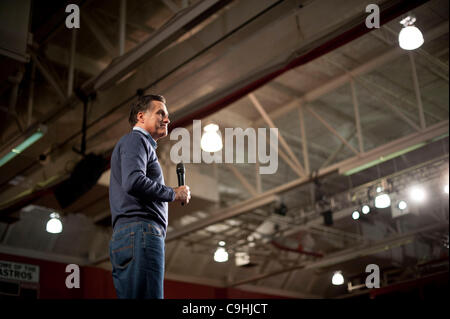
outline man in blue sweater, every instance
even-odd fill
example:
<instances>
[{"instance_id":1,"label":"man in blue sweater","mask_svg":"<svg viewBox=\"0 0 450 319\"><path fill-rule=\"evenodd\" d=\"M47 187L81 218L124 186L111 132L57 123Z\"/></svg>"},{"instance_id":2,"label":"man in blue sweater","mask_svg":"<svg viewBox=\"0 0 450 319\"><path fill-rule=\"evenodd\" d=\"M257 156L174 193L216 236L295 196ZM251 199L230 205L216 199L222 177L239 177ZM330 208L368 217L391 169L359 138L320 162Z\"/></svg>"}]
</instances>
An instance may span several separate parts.
<instances>
[{"instance_id":1,"label":"man in blue sweater","mask_svg":"<svg viewBox=\"0 0 450 319\"><path fill-rule=\"evenodd\" d=\"M189 204L190 196L189 186L182 186L174 188L165 186L163 174L156 152L157 140L168 135L169 116L165 103L165 97L158 95L144 95L131 105L129 123L133 128L131 132L121 138L114 148L111 159L111 169L109 195L113 232L110 244L110 257L113 268L112 272L114 285L119 298L163 298L164 260L164 242L168 220L168 201L180 201Z\"/></svg>"}]
</instances>

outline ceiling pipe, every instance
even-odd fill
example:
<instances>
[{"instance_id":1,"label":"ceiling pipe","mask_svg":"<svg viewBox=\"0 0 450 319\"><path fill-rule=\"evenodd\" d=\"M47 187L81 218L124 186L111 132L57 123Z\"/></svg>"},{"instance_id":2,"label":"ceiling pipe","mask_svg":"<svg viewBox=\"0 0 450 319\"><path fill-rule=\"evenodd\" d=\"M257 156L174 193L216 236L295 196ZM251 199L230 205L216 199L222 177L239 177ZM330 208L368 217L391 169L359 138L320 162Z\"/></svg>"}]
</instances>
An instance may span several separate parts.
<instances>
[{"instance_id":1,"label":"ceiling pipe","mask_svg":"<svg viewBox=\"0 0 450 319\"><path fill-rule=\"evenodd\" d=\"M200 24L213 14L229 4L232 0L205 0L199 2L194 5L183 10L183 14L175 14L175 16L155 33L154 33L145 41L128 52L122 55L111 63L105 70L96 77L88 81L82 85L81 89L87 94L112 86L120 79L135 68L149 57L159 52L170 44L170 43Z\"/></svg>"},{"instance_id":2,"label":"ceiling pipe","mask_svg":"<svg viewBox=\"0 0 450 319\"><path fill-rule=\"evenodd\" d=\"M217 112L243 97L259 88L282 74L301 65L305 64L325 54L342 46L371 31L373 29L368 29L365 23L365 15L357 19L358 22L356 26L350 27L356 23L352 20L348 25L347 30L304 54L293 59L282 67L253 81L205 106L195 109L195 107L187 107L187 109L194 109L191 113L181 116L177 119L177 112L173 116L174 120L169 125L170 130L179 127L184 127L190 125L194 119L202 119L212 114ZM386 8L380 7L380 25L385 24L399 16L427 2L429 0L402 0Z\"/></svg>"},{"instance_id":3,"label":"ceiling pipe","mask_svg":"<svg viewBox=\"0 0 450 319\"><path fill-rule=\"evenodd\" d=\"M296 249L285 247L274 240L270 243L275 247L282 250L287 251L298 253L315 257L322 258L324 254L307 251L305 251L301 246L301 245Z\"/></svg>"}]
</instances>

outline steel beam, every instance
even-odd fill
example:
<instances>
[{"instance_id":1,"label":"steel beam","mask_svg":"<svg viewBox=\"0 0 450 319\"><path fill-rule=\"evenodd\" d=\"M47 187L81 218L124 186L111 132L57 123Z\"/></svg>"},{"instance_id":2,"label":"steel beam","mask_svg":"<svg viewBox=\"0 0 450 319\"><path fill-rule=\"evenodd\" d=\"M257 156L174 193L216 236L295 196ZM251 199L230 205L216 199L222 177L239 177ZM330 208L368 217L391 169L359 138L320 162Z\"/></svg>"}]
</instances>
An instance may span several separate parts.
<instances>
[{"instance_id":1,"label":"steel beam","mask_svg":"<svg viewBox=\"0 0 450 319\"><path fill-rule=\"evenodd\" d=\"M262 191L262 181L261 174L259 174L259 167L260 169L259 161L256 161L255 166L255 171L256 187L256 191L259 193L263 192Z\"/></svg>"},{"instance_id":2,"label":"steel beam","mask_svg":"<svg viewBox=\"0 0 450 319\"><path fill-rule=\"evenodd\" d=\"M301 134L302 144L303 156L306 173L307 174L311 173L310 172L309 154L308 150L307 141L306 130L304 121L303 106L299 104L299 110L298 108L299 113L300 123Z\"/></svg>"},{"instance_id":3,"label":"steel beam","mask_svg":"<svg viewBox=\"0 0 450 319\"><path fill-rule=\"evenodd\" d=\"M369 243L361 245L356 248L354 247L328 255L328 256L319 260L300 264L292 267L289 267L243 280L237 281L229 285L228 287L235 287L243 284L247 284L255 281L274 276L299 269L310 269L320 267L327 267L365 256L371 255L383 251L407 244L413 241L418 234L441 229L449 226L440 223L415 230L399 236L395 236L373 243Z\"/></svg>"},{"instance_id":4,"label":"steel beam","mask_svg":"<svg viewBox=\"0 0 450 319\"><path fill-rule=\"evenodd\" d=\"M138 30L143 31L149 34L153 33L155 30L154 28L146 24L130 21L126 21L127 26L131 27ZM97 15L97 13L112 20L116 21L121 18L119 17L111 14L98 8L94 9L94 15Z\"/></svg>"},{"instance_id":5,"label":"steel beam","mask_svg":"<svg viewBox=\"0 0 450 319\"><path fill-rule=\"evenodd\" d=\"M74 68L90 76L94 76L100 73L107 66L107 62L98 61L82 55L76 53L74 61ZM45 50L45 54L48 60L62 66L65 66L69 64L70 58L69 53L68 55L67 50L52 44L48 44Z\"/></svg>"},{"instance_id":6,"label":"steel beam","mask_svg":"<svg viewBox=\"0 0 450 319\"><path fill-rule=\"evenodd\" d=\"M420 89L417 72L413 54L412 52L408 52L409 57L411 65L411 69L414 87L419 115L420 122L420 126L422 130L426 128L426 124L425 120L424 113L423 105L421 96Z\"/></svg>"},{"instance_id":7,"label":"steel beam","mask_svg":"<svg viewBox=\"0 0 450 319\"><path fill-rule=\"evenodd\" d=\"M299 102L305 103L311 102L349 82L352 78L356 78L361 75L368 73L385 64L405 54L405 51L396 46L396 47L357 67L351 70L347 73L337 77L329 81L323 85L299 97L295 98L284 106L276 110L269 113L269 116L273 119L275 119L296 108L297 108ZM427 39L427 41L431 41L443 35L447 34L449 25L448 21L439 25L428 32L424 35ZM258 125L263 121L259 121L254 124Z\"/></svg>"},{"instance_id":8,"label":"steel beam","mask_svg":"<svg viewBox=\"0 0 450 319\"><path fill-rule=\"evenodd\" d=\"M422 48L417 49L413 51L416 52L420 55L422 56L432 64L434 65L443 71L448 73L449 69L449 65L443 62L430 54ZM382 27L397 38L398 36L398 32L392 29L386 25ZM441 28L448 33L449 23L447 20L446 22L442 23ZM442 78L448 82L449 80L448 76L444 76L446 77ZM432 40L427 37L426 39L427 41L431 41ZM389 42L387 43L391 44L393 43Z\"/></svg>"},{"instance_id":9,"label":"steel beam","mask_svg":"<svg viewBox=\"0 0 450 319\"><path fill-rule=\"evenodd\" d=\"M126 0L120 0L120 5L119 12L120 10L119 19L119 56L121 56L125 53L125 49L126 29L126 3L127 5Z\"/></svg>"},{"instance_id":10,"label":"steel beam","mask_svg":"<svg viewBox=\"0 0 450 319\"><path fill-rule=\"evenodd\" d=\"M381 160L386 161L393 157L398 156L398 152L406 152L424 145L431 141L435 138L449 133L449 121L446 120L429 127L422 131L413 133L376 148L365 153L358 157L351 158L340 163L339 168L339 172L343 174L353 169L363 165L367 165L374 161Z\"/></svg>"},{"instance_id":11,"label":"steel beam","mask_svg":"<svg viewBox=\"0 0 450 319\"><path fill-rule=\"evenodd\" d=\"M290 158L282 149L278 149L278 153L280 156L285 162L299 177L303 177L304 176L300 170L300 169ZM271 148L272 146L269 139L267 139L266 142Z\"/></svg>"},{"instance_id":12,"label":"steel beam","mask_svg":"<svg viewBox=\"0 0 450 319\"><path fill-rule=\"evenodd\" d=\"M161 0L164 4L165 5L175 14L179 11L179 8L178 7L173 1L169 0Z\"/></svg>"},{"instance_id":13,"label":"steel beam","mask_svg":"<svg viewBox=\"0 0 450 319\"><path fill-rule=\"evenodd\" d=\"M71 38L71 44L69 57L68 74L68 76L67 97L71 96L73 92L74 74L74 70L76 51L76 43L77 29L73 28L71 32L72 37Z\"/></svg>"},{"instance_id":14,"label":"steel beam","mask_svg":"<svg viewBox=\"0 0 450 319\"><path fill-rule=\"evenodd\" d=\"M293 45L290 50L278 53L277 57L266 62L264 68L249 70L247 77L243 76L213 93L186 106L187 111L175 113L171 128L187 126L194 119L200 119L212 114L248 94L287 71L304 64L345 44L370 31L365 24L366 14L356 9L358 4L353 5L347 1L345 6L338 7L338 11L346 15L347 19L337 19L340 15L336 11L325 20L318 19L313 13L317 9L323 10L327 5L327 1L322 1L320 7L313 6L309 7L306 6L297 12L291 9L296 14L296 18L300 17L308 27L301 30L305 36L302 40L300 45ZM381 9L384 23L423 3L422 1L415 2L401 1L387 1L382 4ZM286 31L298 33L291 29ZM312 8L309 12L307 8Z\"/></svg>"},{"instance_id":15,"label":"steel beam","mask_svg":"<svg viewBox=\"0 0 450 319\"><path fill-rule=\"evenodd\" d=\"M266 205L277 200L276 195L290 190L312 181L311 177L302 177L259 194L255 197L249 199L227 208L222 209L213 216L191 225L187 225L184 229L172 232L168 232L167 242L181 237L195 231L202 229L230 218L238 216L247 212ZM435 125L428 127L425 131L414 133L383 146L374 149L365 153L361 156L356 156L319 170L316 177L321 177L335 171L346 171L352 168L359 166L362 162L389 155L402 149L407 148L418 143L426 143L439 136L448 132L448 121L444 121ZM288 233L284 233L283 236L288 236L296 233L304 227L300 228L294 228ZM322 218L316 220L316 224L323 222ZM347 209L344 214L352 214ZM339 218L339 214L335 214L334 219Z\"/></svg>"},{"instance_id":16,"label":"steel beam","mask_svg":"<svg viewBox=\"0 0 450 319\"><path fill-rule=\"evenodd\" d=\"M15 119L19 129L22 133L24 131L17 113L16 110L17 101L19 92L19 86L22 81L24 72L21 68L14 77L9 77L9 80L13 85L10 95L8 110L8 113L14 116Z\"/></svg>"},{"instance_id":17,"label":"steel beam","mask_svg":"<svg viewBox=\"0 0 450 319\"><path fill-rule=\"evenodd\" d=\"M103 48L106 53L110 56L114 56L115 49L113 45L101 29L87 11L82 13L81 17L84 21L95 37L98 41L98 42Z\"/></svg>"},{"instance_id":18,"label":"steel beam","mask_svg":"<svg viewBox=\"0 0 450 319\"><path fill-rule=\"evenodd\" d=\"M367 91L371 92L373 95L377 96L382 100L402 119L408 122L409 124L418 128L418 127L407 115L411 115L408 113L405 115L401 112L399 108L391 102L380 95L381 91L386 94L396 99L400 100L413 107L416 108L416 104L413 103L386 87L381 85L374 81L371 81L365 78L361 77L357 77L352 79L365 87ZM328 58L325 58L328 62L341 69L346 72L349 72L349 70L339 64ZM439 121L443 118L437 116L433 113L427 110L423 111L430 117L438 121ZM430 100L427 101L431 104L434 104L434 102ZM378 89L377 91L371 88L372 86Z\"/></svg>"},{"instance_id":19,"label":"steel beam","mask_svg":"<svg viewBox=\"0 0 450 319\"><path fill-rule=\"evenodd\" d=\"M50 73L39 60L35 53L31 53L31 56L33 61L36 65L39 70L49 83L55 91L61 101L65 101L66 97L58 82Z\"/></svg>"},{"instance_id":20,"label":"steel beam","mask_svg":"<svg viewBox=\"0 0 450 319\"><path fill-rule=\"evenodd\" d=\"M270 128L276 128L275 124L273 122L256 97L252 93L248 95L253 105L258 112L259 112ZM304 170L304 169L301 164L296 157L292 150L289 146L286 141L280 133L278 136L281 144L286 151L290 157L290 158L296 165L300 171L302 175L305 175Z\"/></svg>"},{"instance_id":21,"label":"steel beam","mask_svg":"<svg viewBox=\"0 0 450 319\"><path fill-rule=\"evenodd\" d=\"M352 95L352 99L354 110L355 118L355 122L358 139L359 148L359 152L362 153L364 152L363 136L361 128L360 120L359 107L358 102L355 85L353 79L350 80L350 84Z\"/></svg>"},{"instance_id":22,"label":"steel beam","mask_svg":"<svg viewBox=\"0 0 450 319\"><path fill-rule=\"evenodd\" d=\"M32 119L32 114L34 102L34 86L36 69L36 65L33 61L31 67L30 83L28 99L27 104L27 127L28 129L31 125Z\"/></svg>"},{"instance_id":23,"label":"steel beam","mask_svg":"<svg viewBox=\"0 0 450 319\"><path fill-rule=\"evenodd\" d=\"M307 110L320 122L334 135L343 143L354 153L357 155L359 154L357 150L346 141L330 124L318 114L310 108L307 106L306 105L306 110Z\"/></svg>"},{"instance_id":24,"label":"steel beam","mask_svg":"<svg viewBox=\"0 0 450 319\"><path fill-rule=\"evenodd\" d=\"M321 169L329 165L336 157L342 150L345 146L345 144L341 142L340 146L321 164L320 169ZM355 136L356 132L356 130L354 130L346 140L349 141Z\"/></svg>"},{"instance_id":25,"label":"steel beam","mask_svg":"<svg viewBox=\"0 0 450 319\"><path fill-rule=\"evenodd\" d=\"M206 0L197 3L191 7L187 8L185 12L179 16L174 18L171 22L162 27L159 32L151 35L149 39L140 44L128 53L124 54L120 60L110 66L101 74L97 77L85 83L82 87L85 91L97 90L108 86L114 83L128 73L144 60L150 55L154 54L162 49L168 44L181 35L191 29L202 21L207 18L208 14L218 10L230 1L210 0Z\"/></svg>"},{"instance_id":26,"label":"steel beam","mask_svg":"<svg viewBox=\"0 0 450 319\"><path fill-rule=\"evenodd\" d=\"M254 188L247 180L237 169L237 168L232 165L228 164L224 165L232 172L242 185L249 193L252 196L256 196L258 193Z\"/></svg>"},{"instance_id":27,"label":"steel beam","mask_svg":"<svg viewBox=\"0 0 450 319\"><path fill-rule=\"evenodd\" d=\"M416 131L420 131L421 129L419 126L402 112L399 107L398 107L387 99L382 96L377 92L368 86L364 84L361 82L360 84L375 97L379 99L389 107L397 117L404 121Z\"/></svg>"}]
</instances>

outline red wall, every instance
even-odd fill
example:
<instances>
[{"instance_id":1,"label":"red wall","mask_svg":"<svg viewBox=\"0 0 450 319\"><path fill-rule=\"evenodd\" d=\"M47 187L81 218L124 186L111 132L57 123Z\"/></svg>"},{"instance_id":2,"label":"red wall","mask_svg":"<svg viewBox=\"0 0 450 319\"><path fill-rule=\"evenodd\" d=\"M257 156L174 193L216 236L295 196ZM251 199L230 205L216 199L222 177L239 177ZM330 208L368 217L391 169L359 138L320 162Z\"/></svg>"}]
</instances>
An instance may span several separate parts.
<instances>
[{"instance_id":1,"label":"red wall","mask_svg":"<svg viewBox=\"0 0 450 319\"><path fill-rule=\"evenodd\" d=\"M70 289L66 287L65 283L66 277L70 274L65 272L66 264L12 255L0 254L0 260L29 264L39 266L40 275L39 284L40 287L39 298L44 299L69 299L74 298L89 299L100 298L104 299L117 298L113 284L111 272L100 268L85 266L80 266L80 289L74 288ZM167 279L164 283L164 291L166 299L234 299L238 298L245 299L261 299L284 298L284 297L244 291L232 288L217 288L211 286L182 282Z\"/></svg>"}]
</instances>

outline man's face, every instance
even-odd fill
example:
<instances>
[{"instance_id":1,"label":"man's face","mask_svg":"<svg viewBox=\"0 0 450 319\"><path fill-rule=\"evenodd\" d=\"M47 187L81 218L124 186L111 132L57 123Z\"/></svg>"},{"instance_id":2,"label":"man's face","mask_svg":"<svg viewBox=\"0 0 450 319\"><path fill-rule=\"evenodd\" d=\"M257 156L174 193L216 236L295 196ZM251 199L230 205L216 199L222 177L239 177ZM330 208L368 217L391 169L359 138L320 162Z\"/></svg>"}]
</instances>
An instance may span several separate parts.
<instances>
[{"instance_id":1,"label":"man's face","mask_svg":"<svg viewBox=\"0 0 450 319\"><path fill-rule=\"evenodd\" d=\"M139 123L143 124L143 128L148 131L155 140L158 140L159 138L167 136L168 132L168 124L170 123L169 116L167 109L165 104L159 101L151 101L153 107L150 106L145 112L139 112L137 117Z\"/></svg>"}]
</instances>

